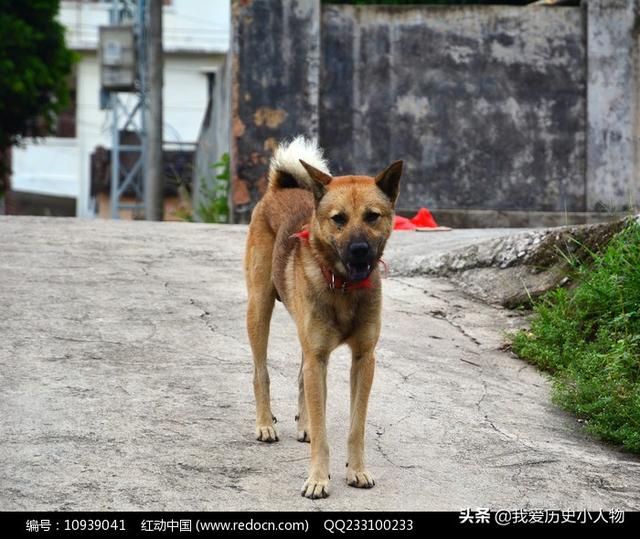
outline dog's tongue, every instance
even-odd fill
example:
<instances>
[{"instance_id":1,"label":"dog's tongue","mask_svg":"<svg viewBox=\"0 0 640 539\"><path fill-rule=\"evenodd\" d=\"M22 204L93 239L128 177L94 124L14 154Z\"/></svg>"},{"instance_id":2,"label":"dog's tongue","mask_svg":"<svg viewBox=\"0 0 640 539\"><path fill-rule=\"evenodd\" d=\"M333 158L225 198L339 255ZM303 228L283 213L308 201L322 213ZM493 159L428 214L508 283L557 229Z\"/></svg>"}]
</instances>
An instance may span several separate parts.
<instances>
[{"instance_id":1,"label":"dog's tongue","mask_svg":"<svg viewBox=\"0 0 640 539\"><path fill-rule=\"evenodd\" d=\"M365 279L369 276L371 269L371 265L365 263L363 264L347 264L348 276L349 281L361 281Z\"/></svg>"}]
</instances>

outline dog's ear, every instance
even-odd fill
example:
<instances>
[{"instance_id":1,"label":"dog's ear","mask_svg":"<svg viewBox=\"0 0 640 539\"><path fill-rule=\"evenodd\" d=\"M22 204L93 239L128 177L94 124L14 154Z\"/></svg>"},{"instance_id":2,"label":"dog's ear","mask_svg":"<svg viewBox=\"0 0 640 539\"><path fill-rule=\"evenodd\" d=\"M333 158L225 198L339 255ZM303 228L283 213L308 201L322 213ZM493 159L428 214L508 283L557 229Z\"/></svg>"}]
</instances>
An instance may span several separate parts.
<instances>
[{"instance_id":1,"label":"dog's ear","mask_svg":"<svg viewBox=\"0 0 640 539\"><path fill-rule=\"evenodd\" d=\"M312 180L311 184L309 187L313 193L317 203L324 195L326 191L326 187L332 180L331 176L319 170L302 160L300 162L307 172Z\"/></svg>"},{"instance_id":2,"label":"dog's ear","mask_svg":"<svg viewBox=\"0 0 640 539\"><path fill-rule=\"evenodd\" d=\"M375 181L377 185L385 194L390 200L394 208L399 192L399 183L403 167L403 161L396 161L391 164L376 176Z\"/></svg>"}]
</instances>

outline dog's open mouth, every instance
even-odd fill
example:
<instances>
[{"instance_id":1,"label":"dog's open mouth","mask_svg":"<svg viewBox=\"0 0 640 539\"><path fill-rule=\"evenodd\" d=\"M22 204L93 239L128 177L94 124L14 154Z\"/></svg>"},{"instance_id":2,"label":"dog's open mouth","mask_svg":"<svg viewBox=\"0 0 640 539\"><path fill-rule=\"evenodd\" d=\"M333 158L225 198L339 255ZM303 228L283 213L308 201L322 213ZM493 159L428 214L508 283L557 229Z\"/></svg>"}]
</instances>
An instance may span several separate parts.
<instances>
[{"instance_id":1,"label":"dog's open mouth","mask_svg":"<svg viewBox=\"0 0 640 539\"><path fill-rule=\"evenodd\" d=\"M348 274L348 281L360 281L365 279L371 274L372 265L369 263L363 262L365 263L347 263L346 267Z\"/></svg>"}]
</instances>

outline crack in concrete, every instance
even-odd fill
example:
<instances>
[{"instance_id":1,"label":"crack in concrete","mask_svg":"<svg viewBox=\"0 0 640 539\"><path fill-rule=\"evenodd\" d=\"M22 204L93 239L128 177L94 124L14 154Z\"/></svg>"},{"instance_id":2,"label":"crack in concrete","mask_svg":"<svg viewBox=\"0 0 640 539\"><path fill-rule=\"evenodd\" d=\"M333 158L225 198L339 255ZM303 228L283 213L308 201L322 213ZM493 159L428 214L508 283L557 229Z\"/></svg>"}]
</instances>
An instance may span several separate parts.
<instances>
[{"instance_id":1,"label":"crack in concrete","mask_svg":"<svg viewBox=\"0 0 640 539\"><path fill-rule=\"evenodd\" d=\"M80 343L100 343L120 345L122 346L127 345L134 344L132 343L123 343L119 341L113 341L102 339L80 339L68 337L62 337L53 335L51 338L64 341Z\"/></svg>"},{"instance_id":2,"label":"crack in concrete","mask_svg":"<svg viewBox=\"0 0 640 539\"><path fill-rule=\"evenodd\" d=\"M455 318L459 318L455 315L452 317L446 310L438 309L422 313L418 313L399 310L396 312L401 312L410 316L420 315L420 314L429 316L435 319L443 320L459 331L462 335L473 343L477 347L481 347L482 345L479 340L465 330L461 325L454 322ZM408 283L404 280L393 278L394 281L404 286L417 289L428 295L428 296L443 302L448 307L452 307L458 310L463 309L462 305L452 304L450 300L438 296L420 286L410 283ZM394 298L395 300L414 305L414 304L398 298Z\"/></svg>"},{"instance_id":3,"label":"crack in concrete","mask_svg":"<svg viewBox=\"0 0 640 539\"><path fill-rule=\"evenodd\" d=\"M385 433L385 428L381 426L377 427L374 425L376 429L375 434L376 434L375 447L376 451L378 451L385 460L393 466L400 469L414 469L419 467L416 465L402 465L395 462L385 450L382 446L382 437Z\"/></svg>"},{"instance_id":4,"label":"crack in concrete","mask_svg":"<svg viewBox=\"0 0 640 539\"><path fill-rule=\"evenodd\" d=\"M220 329L221 328L211 321L211 313L204 308L201 304L192 298L189 298L189 304L201 311L198 317L202 320L205 325L213 334L225 337L235 341L248 353L249 349L245 342L241 341L237 336L228 333Z\"/></svg>"},{"instance_id":5,"label":"crack in concrete","mask_svg":"<svg viewBox=\"0 0 640 539\"><path fill-rule=\"evenodd\" d=\"M408 282L406 280L395 277L388 277L387 279L390 281L396 282L405 286L409 288L413 288L419 290L429 297L437 300L442 301L447 304L450 302L445 298L438 296L431 291L414 283Z\"/></svg>"},{"instance_id":6,"label":"crack in concrete","mask_svg":"<svg viewBox=\"0 0 640 539\"><path fill-rule=\"evenodd\" d=\"M508 433L499 428L489 417L488 413L482 409L482 404L488 396L488 389L487 384L481 373L480 377L480 381L482 384L483 392L480 398L476 403L476 407L484 422L485 422L496 432L506 439L523 447L530 451L537 453L544 454L542 451L524 442L519 436Z\"/></svg>"},{"instance_id":7,"label":"crack in concrete","mask_svg":"<svg viewBox=\"0 0 640 539\"><path fill-rule=\"evenodd\" d=\"M500 464L491 466L489 467L496 468L524 467L534 466L544 464L560 462L559 458L557 459L550 458L548 459L533 460L520 462L504 464Z\"/></svg>"}]
</instances>

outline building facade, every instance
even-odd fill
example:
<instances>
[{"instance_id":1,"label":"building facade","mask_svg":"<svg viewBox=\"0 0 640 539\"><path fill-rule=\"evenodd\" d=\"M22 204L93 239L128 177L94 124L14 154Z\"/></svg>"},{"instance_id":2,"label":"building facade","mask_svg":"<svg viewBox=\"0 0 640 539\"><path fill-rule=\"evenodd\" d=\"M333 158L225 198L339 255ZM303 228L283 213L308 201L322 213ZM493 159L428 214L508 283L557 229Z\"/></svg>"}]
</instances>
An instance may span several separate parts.
<instances>
[{"instance_id":1,"label":"building facade","mask_svg":"<svg viewBox=\"0 0 640 539\"><path fill-rule=\"evenodd\" d=\"M66 29L67 45L79 55L70 84L72 101L68 112L60 117L57 136L27 142L24 147L13 149L11 187L16 194L26 193L75 201L76 216L89 217L106 214L91 192L91 159L97 148L111 148L111 117L109 111L100 107L100 69L98 55L98 27L109 24L112 0L97 1L77 0L61 2L59 19ZM208 103L212 77L222 64L229 48L230 9L228 0L165 0L163 11L164 84L164 127L163 131L164 148L169 151L188 149L193 150Z\"/></svg>"}]
</instances>

